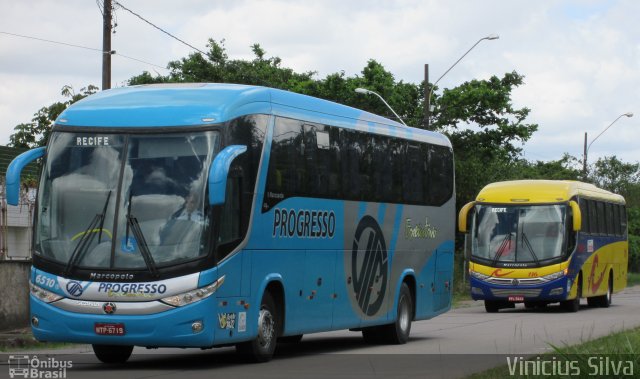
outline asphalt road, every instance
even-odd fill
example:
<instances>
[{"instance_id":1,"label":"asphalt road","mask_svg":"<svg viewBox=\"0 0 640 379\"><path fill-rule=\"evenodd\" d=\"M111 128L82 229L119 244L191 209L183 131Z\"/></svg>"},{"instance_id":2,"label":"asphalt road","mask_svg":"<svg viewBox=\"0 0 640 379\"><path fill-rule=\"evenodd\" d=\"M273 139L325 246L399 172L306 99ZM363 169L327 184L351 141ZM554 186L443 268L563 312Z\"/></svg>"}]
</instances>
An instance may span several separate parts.
<instances>
[{"instance_id":1,"label":"asphalt road","mask_svg":"<svg viewBox=\"0 0 640 379\"><path fill-rule=\"evenodd\" d=\"M520 305L516 309L502 310L496 314L486 314L481 302L472 303L430 320L413 323L410 342L400 346L379 346L366 344L357 332L343 331L306 335L300 344L279 345L275 359L266 364L245 364L235 353L234 348L224 348L201 351L192 349L165 349L151 350L136 348L132 357L126 365L110 366L99 363L88 347L65 350L23 352L30 357L37 356L39 360L72 361L72 367L63 372L66 378L178 378L182 379L201 378L394 378L451 378L460 377L495 366L507 364L506 357L527 356L551 350L550 345L574 344L608 334L614 331L640 326L640 285L615 295L611 308L588 308L585 299L578 313L566 313L553 305L541 310L526 310ZM10 376L6 357L0 357L0 378Z\"/></svg>"}]
</instances>

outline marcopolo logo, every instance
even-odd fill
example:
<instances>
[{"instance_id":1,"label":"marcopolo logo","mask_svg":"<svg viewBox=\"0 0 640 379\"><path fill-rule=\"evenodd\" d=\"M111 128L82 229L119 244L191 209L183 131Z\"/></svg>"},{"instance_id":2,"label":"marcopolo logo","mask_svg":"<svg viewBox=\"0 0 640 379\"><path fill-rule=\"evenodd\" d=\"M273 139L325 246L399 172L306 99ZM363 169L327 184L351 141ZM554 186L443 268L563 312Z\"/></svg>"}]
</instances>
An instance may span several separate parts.
<instances>
[{"instance_id":1,"label":"marcopolo logo","mask_svg":"<svg viewBox=\"0 0 640 379\"><path fill-rule=\"evenodd\" d=\"M386 290L388 270L388 257L386 244L382 230L376 220L370 216L365 216L360 221L357 227L352 246L351 267L353 282L353 288L359 308L368 316L373 316L379 311L382 305Z\"/></svg>"},{"instance_id":2,"label":"marcopolo logo","mask_svg":"<svg viewBox=\"0 0 640 379\"><path fill-rule=\"evenodd\" d=\"M72 296L77 297L81 296L84 290L80 282L74 281L69 281L66 286L66 289L68 293Z\"/></svg>"}]
</instances>

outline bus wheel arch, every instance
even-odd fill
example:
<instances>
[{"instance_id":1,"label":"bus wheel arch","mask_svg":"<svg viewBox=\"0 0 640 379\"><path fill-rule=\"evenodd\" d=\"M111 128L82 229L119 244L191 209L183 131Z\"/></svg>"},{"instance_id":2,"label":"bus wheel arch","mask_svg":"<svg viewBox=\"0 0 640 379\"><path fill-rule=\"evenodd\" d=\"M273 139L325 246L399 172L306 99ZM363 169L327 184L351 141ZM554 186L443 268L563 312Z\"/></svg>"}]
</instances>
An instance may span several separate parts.
<instances>
[{"instance_id":1,"label":"bus wheel arch","mask_svg":"<svg viewBox=\"0 0 640 379\"><path fill-rule=\"evenodd\" d=\"M568 312L577 312L580 307L580 300L582 296L583 278L582 271L580 271L577 278L576 282L576 295L574 299L566 300L561 302L560 304L563 309Z\"/></svg>"},{"instance_id":2,"label":"bus wheel arch","mask_svg":"<svg viewBox=\"0 0 640 379\"><path fill-rule=\"evenodd\" d=\"M284 289L281 283L277 280L273 280L267 284L262 296L258 310L256 337L250 341L240 343L236 345L237 352L250 362L266 362L272 359L276 346L278 337L282 334L284 323Z\"/></svg>"},{"instance_id":3,"label":"bus wheel arch","mask_svg":"<svg viewBox=\"0 0 640 379\"><path fill-rule=\"evenodd\" d=\"M402 284L406 284L408 286L411 296L411 300L413 307L411 317L411 321L414 321L416 317L417 308L417 286L415 277L411 274L407 274L403 279L401 286L402 288Z\"/></svg>"}]
</instances>

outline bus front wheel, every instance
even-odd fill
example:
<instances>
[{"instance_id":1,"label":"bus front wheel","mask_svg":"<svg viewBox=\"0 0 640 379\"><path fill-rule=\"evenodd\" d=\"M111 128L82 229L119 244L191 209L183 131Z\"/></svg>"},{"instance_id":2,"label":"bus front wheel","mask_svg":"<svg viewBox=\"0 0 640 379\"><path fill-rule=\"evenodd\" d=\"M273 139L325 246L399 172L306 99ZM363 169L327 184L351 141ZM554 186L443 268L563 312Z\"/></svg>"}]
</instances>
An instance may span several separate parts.
<instances>
[{"instance_id":1,"label":"bus front wheel","mask_svg":"<svg viewBox=\"0 0 640 379\"><path fill-rule=\"evenodd\" d=\"M562 300L560 304L562 308L562 309L568 312L576 312L579 310L580 306L580 299L582 295L582 279L581 274L578 278L577 287L577 293L575 299L563 301Z\"/></svg>"},{"instance_id":2,"label":"bus front wheel","mask_svg":"<svg viewBox=\"0 0 640 379\"><path fill-rule=\"evenodd\" d=\"M279 328L277 310L275 303L272 296L269 292L265 292L262 299L259 313L257 329L258 333L257 337L251 341L241 343L236 345L237 352L243 355L244 357L253 362L266 362L272 359L276 347Z\"/></svg>"},{"instance_id":3,"label":"bus front wheel","mask_svg":"<svg viewBox=\"0 0 640 379\"><path fill-rule=\"evenodd\" d=\"M101 362L109 364L113 364L124 363L128 360L131 355L134 346L110 345L101 345L93 344L92 347L96 356Z\"/></svg>"}]
</instances>

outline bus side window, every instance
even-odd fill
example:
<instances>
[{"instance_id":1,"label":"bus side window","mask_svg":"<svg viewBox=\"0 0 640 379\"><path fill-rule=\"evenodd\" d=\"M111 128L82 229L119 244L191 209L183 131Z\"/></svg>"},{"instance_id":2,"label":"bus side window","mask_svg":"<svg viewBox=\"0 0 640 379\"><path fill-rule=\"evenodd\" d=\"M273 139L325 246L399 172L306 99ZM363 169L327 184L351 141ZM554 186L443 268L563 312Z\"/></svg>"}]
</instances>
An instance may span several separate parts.
<instances>
[{"instance_id":1,"label":"bus side window","mask_svg":"<svg viewBox=\"0 0 640 379\"><path fill-rule=\"evenodd\" d=\"M222 259L232 251L238 244L241 238L241 200L242 177L241 170L232 167L227 181L226 198L221 210L218 243L218 260Z\"/></svg>"},{"instance_id":2,"label":"bus side window","mask_svg":"<svg viewBox=\"0 0 640 379\"><path fill-rule=\"evenodd\" d=\"M606 224L606 228L607 234L611 236L615 234L614 222L613 217L613 204L609 203L605 203L606 215L605 220Z\"/></svg>"},{"instance_id":3,"label":"bus side window","mask_svg":"<svg viewBox=\"0 0 640 379\"><path fill-rule=\"evenodd\" d=\"M622 232L620 222L620 205L618 204L613 204L613 219L615 234L617 236L621 236Z\"/></svg>"},{"instance_id":4,"label":"bus side window","mask_svg":"<svg viewBox=\"0 0 640 379\"><path fill-rule=\"evenodd\" d=\"M605 209L604 203L600 201L597 201L596 204L597 210L598 230L598 234L602 234L600 235L606 234L606 230Z\"/></svg>"},{"instance_id":5,"label":"bus side window","mask_svg":"<svg viewBox=\"0 0 640 379\"><path fill-rule=\"evenodd\" d=\"M579 198L578 201L582 216L582 223L581 232L585 232L588 233L589 231L589 223L590 219L589 215L588 204L587 200L583 198ZM567 220L568 220L567 224L569 224L572 217L568 217Z\"/></svg>"},{"instance_id":6,"label":"bus side window","mask_svg":"<svg viewBox=\"0 0 640 379\"><path fill-rule=\"evenodd\" d=\"M589 214L589 230L590 234L597 234L598 232L598 217L596 203L594 200L588 200Z\"/></svg>"}]
</instances>

